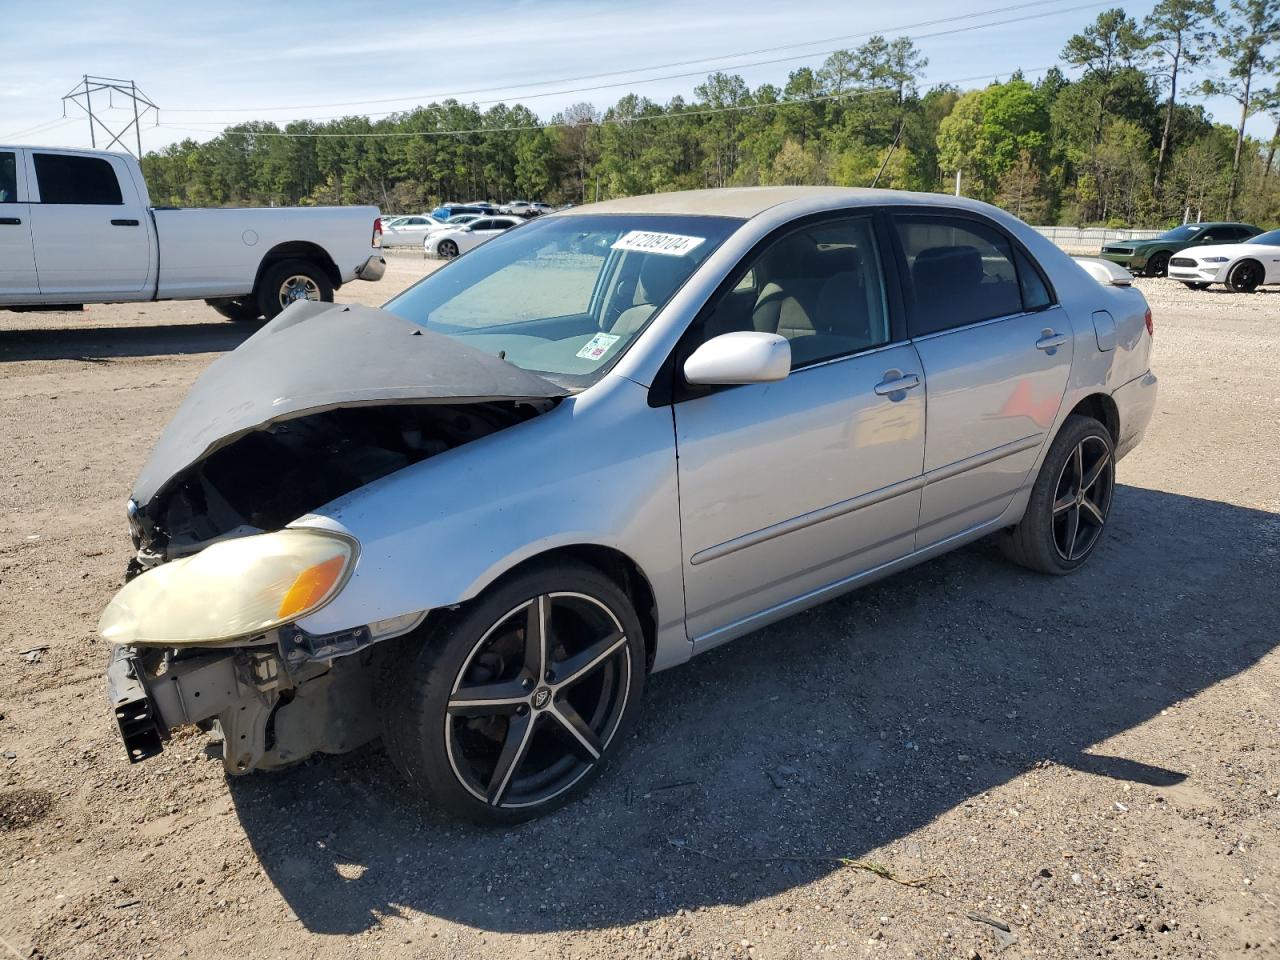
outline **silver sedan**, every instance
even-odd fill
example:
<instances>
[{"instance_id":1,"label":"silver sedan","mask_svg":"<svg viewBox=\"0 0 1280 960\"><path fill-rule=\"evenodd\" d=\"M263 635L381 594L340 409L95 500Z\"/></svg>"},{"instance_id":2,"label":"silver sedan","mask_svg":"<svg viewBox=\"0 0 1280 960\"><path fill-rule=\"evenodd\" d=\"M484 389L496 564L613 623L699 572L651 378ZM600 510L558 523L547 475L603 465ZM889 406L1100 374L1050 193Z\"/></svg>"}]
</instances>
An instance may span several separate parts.
<instances>
[{"instance_id":1,"label":"silver sedan","mask_svg":"<svg viewBox=\"0 0 1280 960\"><path fill-rule=\"evenodd\" d=\"M229 773L281 767L313 753L351 751L379 737L409 781L443 809L481 822L508 823L544 813L583 791L621 746L637 714L646 677L788 615L987 535L997 537L1013 561L1045 574L1070 574L1100 548L1113 502L1116 463L1140 442L1155 405L1151 311L1124 271L1102 262L1077 263L1017 219L981 203L934 195L829 188L757 188L670 194L611 201L543 217L463 254L379 309L299 302L207 370L161 437L128 505L136 559L100 624L113 649L107 674L113 707L131 760L152 756L180 723L218 727Z\"/></svg>"}]
</instances>

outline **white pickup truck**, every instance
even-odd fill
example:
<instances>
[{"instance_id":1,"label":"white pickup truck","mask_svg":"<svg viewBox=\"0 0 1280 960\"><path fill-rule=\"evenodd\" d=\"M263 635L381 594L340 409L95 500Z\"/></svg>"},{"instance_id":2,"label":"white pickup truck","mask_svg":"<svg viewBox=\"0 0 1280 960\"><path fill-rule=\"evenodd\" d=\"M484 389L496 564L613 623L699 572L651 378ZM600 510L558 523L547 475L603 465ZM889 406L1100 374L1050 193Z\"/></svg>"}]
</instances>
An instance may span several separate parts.
<instances>
[{"instance_id":1,"label":"white pickup truck","mask_svg":"<svg viewBox=\"0 0 1280 960\"><path fill-rule=\"evenodd\" d=\"M204 299L229 320L271 319L294 299L332 300L335 288L354 279L379 280L385 271L378 209L374 207L211 209L153 208L138 161L130 155L95 151L0 145L0 309L177 299Z\"/></svg>"}]
</instances>

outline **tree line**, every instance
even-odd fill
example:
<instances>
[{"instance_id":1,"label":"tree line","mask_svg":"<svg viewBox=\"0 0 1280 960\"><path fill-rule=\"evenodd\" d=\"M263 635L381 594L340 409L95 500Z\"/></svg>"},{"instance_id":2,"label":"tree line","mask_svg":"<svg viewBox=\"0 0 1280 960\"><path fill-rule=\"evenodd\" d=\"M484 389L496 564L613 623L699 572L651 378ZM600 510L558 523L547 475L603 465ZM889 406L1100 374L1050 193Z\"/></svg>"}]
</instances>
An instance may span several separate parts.
<instances>
[{"instance_id":1,"label":"tree line","mask_svg":"<svg viewBox=\"0 0 1280 960\"><path fill-rule=\"evenodd\" d=\"M1019 73L969 92L947 84L921 90L927 59L909 38L874 37L855 49L833 52L819 68L796 68L782 86L766 83L753 89L739 76L717 71L696 87L692 100L677 96L663 104L632 93L603 110L582 102L543 122L524 105L480 107L450 99L375 120L357 115L331 121L255 122L232 126L205 143L187 139L142 158L154 203L182 205L373 203L388 212L415 212L443 201L530 199L576 203L648 192L760 184L826 184L950 192L958 177L962 193L995 203L1033 223L1163 226L1189 219L1243 219L1266 226L1280 222L1280 54L1280 0L1160 0L1140 22L1119 8L1107 10L1065 42L1060 58L1077 79L1055 66L1033 82ZM1240 108L1232 123L1213 122L1200 101L1206 96L1230 97ZM1275 133L1261 141L1245 134L1247 120L1261 113L1271 119Z\"/></svg>"}]
</instances>

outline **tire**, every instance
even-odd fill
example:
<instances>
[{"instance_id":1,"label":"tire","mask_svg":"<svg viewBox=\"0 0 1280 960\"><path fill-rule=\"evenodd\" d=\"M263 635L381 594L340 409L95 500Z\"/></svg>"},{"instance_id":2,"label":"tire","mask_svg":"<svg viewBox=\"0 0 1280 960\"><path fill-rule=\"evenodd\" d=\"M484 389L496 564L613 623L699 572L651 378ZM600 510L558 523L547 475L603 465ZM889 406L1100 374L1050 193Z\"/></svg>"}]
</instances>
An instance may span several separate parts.
<instances>
[{"instance_id":1,"label":"tire","mask_svg":"<svg viewBox=\"0 0 1280 960\"><path fill-rule=\"evenodd\" d=\"M1072 415L1066 421L1052 444L1034 484L1023 519L1001 537L1001 545L1009 560L1044 574L1065 575L1079 568L1102 540L1114 492L1114 445L1110 434L1104 425L1091 417Z\"/></svg>"},{"instance_id":2,"label":"tire","mask_svg":"<svg viewBox=\"0 0 1280 960\"><path fill-rule=\"evenodd\" d=\"M452 259L459 255L459 249L455 241L445 239L438 244L437 251L440 256L446 259Z\"/></svg>"},{"instance_id":3,"label":"tire","mask_svg":"<svg viewBox=\"0 0 1280 960\"><path fill-rule=\"evenodd\" d=\"M1209 288L1211 284L1207 282L1190 282L1184 281L1185 286L1193 290L1204 290Z\"/></svg>"},{"instance_id":4,"label":"tire","mask_svg":"<svg viewBox=\"0 0 1280 960\"><path fill-rule=\"evenodd\" d=\"M1167 276L1168 269L1170 258L1170 254L1166 252L1158 252L1148 259L1145 274L1151 277L1163 277Z\"/></svg>"},{"instance_id":5,"label":"tire","mask_svg":"<svg viewBox=\"0 0 1280 960\"><path fill-rule=\"evenodd\" d=\"M321 267L310 261L294 259L271 264L262 274L255 295L255 299L262 315L271 320L295 299L306 299L315 301L332 302L334 298L334 287L331 280Z\"/></svg>"},{"instance_id":6,"label":"tire","mask_svg":"<svg viewBox=\"0 0 1280 960\"><path fill-rule=\"evenodd\" d=\"M646 674L643 629L629 599L611 578L584 564L561 562L514 575L438 622L404 639L388 660L381 716L384 746L396 767L431 803L452 814L484 825L512 824L544 815L582 794L621 748L638 711ZM526 644L532 624L554 623L550 648Z\"/></svg>"},{"instance_id":7,"label":"tire","mask_svg":"<svg viewBox=\"0 0 1280 960\"><path fill-rule=\"evenodd\" d=\"M237 322L254 322L262 318L262 314L255 300L251 298L241 299L231 299L207 300L205 302L224 318Z\"/></svg>"},{"instance_id":8,"label":"tire","mask_svg":"<svg viewBox=\"0 0 1280 960\"><path fill-rule=\"evenodd\" d=\"M1253 260L1243 260L1232 267L1227 277L1226 284L1228 288L1234 292L1243 293L1253 293L1261 283L1264 275L1264 270L1261 264Z\"/></svg>"}]
</instances>

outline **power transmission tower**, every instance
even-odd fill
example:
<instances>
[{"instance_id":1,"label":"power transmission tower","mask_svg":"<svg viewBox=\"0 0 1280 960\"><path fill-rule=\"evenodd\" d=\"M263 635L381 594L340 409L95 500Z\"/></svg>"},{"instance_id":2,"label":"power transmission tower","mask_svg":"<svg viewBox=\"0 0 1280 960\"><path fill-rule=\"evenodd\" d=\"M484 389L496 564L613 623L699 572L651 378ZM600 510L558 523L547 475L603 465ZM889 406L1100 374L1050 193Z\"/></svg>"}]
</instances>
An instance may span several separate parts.
<instances>
[{"instance_id":1,"label":"power transmission tower","mask_svg":"<svg viewBox=\"0 0 1280 960\"><path fill-rule=\"evenodd\" d=\"M81 82L70 92L62 98L64 118L66 114L68 100L81 109L88 115L91 144L96 149L97 128L101 128L104 138L110 138L103 149L109 149L116 144L129 153L124 138L131 129L135 131L138 158L142 155L141 135L141 120L150 111L154 111L158 124L159 108L136 85L134 81L84 75ZM103 118L103 110L114 108L114 98L117 94L130 101L132 108L132 119L120 130L113 130ZM98 93L98 105L96 109L93 98Z\"/></svg>"}]
</instances>

